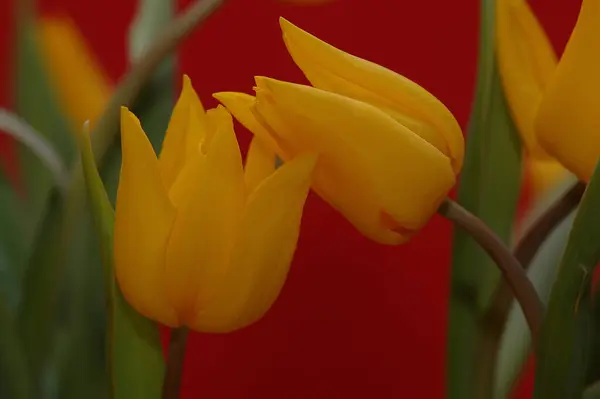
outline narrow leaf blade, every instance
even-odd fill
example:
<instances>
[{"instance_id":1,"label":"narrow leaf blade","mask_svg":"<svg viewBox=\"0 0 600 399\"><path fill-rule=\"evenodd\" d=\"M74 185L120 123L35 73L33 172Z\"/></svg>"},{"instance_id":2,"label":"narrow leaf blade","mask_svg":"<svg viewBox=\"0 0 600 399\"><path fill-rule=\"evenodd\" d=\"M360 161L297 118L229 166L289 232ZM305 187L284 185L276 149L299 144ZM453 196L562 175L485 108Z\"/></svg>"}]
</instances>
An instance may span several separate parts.
<instances>
[{"instance_id":1,"label":"narrow leaf blade","mask_svg":"<svg viewBox=\"0 0 600 399\"><path fill-rule=\"evenodd\" d=\"M543 399L581 398L584 391L592 329L591 278L600 259L600 206L600 168L598 165L581 201L568 241L567 246L561 260L557 277L553 285L540 337L536 367L534 398Z\"/></svg>"}]
</instances>

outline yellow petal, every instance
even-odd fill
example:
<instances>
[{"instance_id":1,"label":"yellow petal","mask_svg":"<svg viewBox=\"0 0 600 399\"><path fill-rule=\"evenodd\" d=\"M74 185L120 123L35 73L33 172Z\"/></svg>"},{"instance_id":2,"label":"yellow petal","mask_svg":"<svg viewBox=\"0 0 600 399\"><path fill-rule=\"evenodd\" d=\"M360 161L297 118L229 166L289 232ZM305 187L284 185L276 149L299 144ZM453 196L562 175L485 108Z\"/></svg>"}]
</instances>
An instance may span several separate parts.
<instances>
[{"instance_id":1,"label":"yellow petal","mask_svg":"<svg viewBox=\"0 0 600 399\"><path fill-rule=\"evenodd\" d=\"M126 299L137 311L149 318L172 327L179 325L179 321L172 307L169 306L164 289L165 253L169 235L175 214L162 181L157 159L153 149L141 127L138 119L125 108L121 108L121 132L123 157L116 204L114 239L115 273L120 287Z\"/></svg>"},{"instance_id":2,"label":"yellow petal","mask_svg":"<svg viewBox=\"0 0 600 399\"><path fill-rule=\"evenodd\" d=\"M278 296L285 282L298 238L303 207L309 190L311 174L315 166L317 156L305 156L285 164L264 181L251 196L247 205L239 236L234 249L229 270L218 292L196 317L191 327L197 331L210 332L228 332L244 327L258 320L271 306Z\"/></svg>"},{"instance_id":3,"label":"yellow petal","mask_svg":"<svg viewBox=\"0 0 600 399\"><path fill-rule=\"evenodd\" d=\"M227 109L242 125L256 136L259 137L266 146L285 160L290 158L278 145L273 138L257 119L253 111L256 99L252 96L244 93L230 92L221 92L213 94L213 97L223 104Z\"/></svg>"},{"instance_id":4,"label":"yellow petal","mask_svg":"<svg viewBox=\"0 0 600 399\"><path fill-rule=\"evenodd\" d=\"M600 120L598 116L600 99L600 53L597 49L600 42L600 0L583 0L578 20L556 70L540 105L536 119L536 132L538 139L545 150L581 179L585 181L589 181L600 154Z\"/></svg>"},{"instance_id":5,"label":"yellow petal","mask_svg":"<svg viewBox=\"0 0 600 399\"><path fill-rule=\"evenodd\" d=\"M199 143L206 130L204 111L203 107L196 93L193 88L190 78L184 74L183 81L182 90L179 98L175 105L163 143L159 161L162 175L167 187L171 187L186 162L186 158L187 148L190 148L192 142Z\"/></svg>"},{"instance_id":6,"label":"yellow petal","mask_svg":"<svg viewBox=\"0 0 600 399\"><path fill-rule=\"evenodd\" d=\"M233 130L233 122L232 117L225 107L220 105L212 109L209 109L206 114L207 118L207 122L208 130L207 134L204 139L203 147L206 152L209 147L215 132L220 128L226 125Z\"/></svg>"},{"instance_id":7,"label":"yellow petal","mask_svg":"<svg viewBox=\"0 0 600 399\"><path fill-rule=\"evenodd\" d=\"M533 196L537 198L542 196L558 184L569 176L568 171L559 163L553 160L540 160L533 158L529 158L526 163L529 175L530 173Z\"/></svg>"},{"instance_id":8,"label":"yellow petal","mask_svg":"<svg viewBox=\"0 0 600 399\"><path fill-rule=\"evenodd\" d=\"M188 323L190 319L212 296L221 283L223 277L226 272L246 197L241 157L235 135L231 125L226 124L219 128L207 153L198 155L184 168L182 179L175 184L182 186L176 189L184 193L179 204L167 251L166 283L168 296L184 323Z\"/></svg>"},{"instance_id":9,"label":"yellow petal","mask_svg":"<svg viewBox=\"0 0 600 399\"><path fill-rule=\"evenodd\" d=\"M85 121L90 120L92 126L105 108L112 91L111 83L101 66L97 61L81 33L73 21L67 18L43 17L38 20L38 27L37 38L40 42L44 64L49 74L51 82L56 89L61 105L71 121L74 131L80 131Z\"/></svg>"},{"instance_id":10,"label":"yellow petal","mask_svg":"<svg viewBox=\"0 0 600 399\"><path fill-rule=\"evenodd\" d=\"M548 158L548 154L541 148L535 136L534 127L535 115L543 94L557 66L557 60L553 49L542 27L529 6L525 0L502 0L497 2L496 9L496 38L498 65L504 90L511 113L526 148L536 158Z\"/></svg>"},{"instance_id":11,"label":"yellow petal","mask_svg":"<svg viewBox=\"0 0 600 399\"><path fill-rule=\"evenodd\" d=\"M398 123L382 111L368 104L316 88L264 78L256 78L258 87L256 109L270 127L277 141L294 150L295 154L320 153L320 161L314 176L314 190L348 218L363 234L381 243L394 244L404 242L427 222L455 181L449 158L423 139Z\"/></svg>"},{"instance_id":12,"label":"yellow petal","mask_svg":"<svg viewBox=\"0 0 600 399\"><path fill-rule=\"evenodd\" d=\"M259 137L254 137L250 144L245 165L245 180L248 193L252 193L259 185L262 182L275 171L275 153L266 146Z\"/></svg>"},{"instance_id":13,"label":"yellow petal","mask_svg":"<svg viewBox=\"0 0 600 399\"><path fill-rule=\"evenodd\" d=\"M461 129L454 117L446 107L435 97L416 83L390 70L379 65L346 53L336 48L295 26L281 17L280 23L285 43L291 56L313 86L330 91L368 103L381 109L429 142L452 159L452 163L456 174L461 170L464 153L464 142Z\"/></svg>"}]
</instances>

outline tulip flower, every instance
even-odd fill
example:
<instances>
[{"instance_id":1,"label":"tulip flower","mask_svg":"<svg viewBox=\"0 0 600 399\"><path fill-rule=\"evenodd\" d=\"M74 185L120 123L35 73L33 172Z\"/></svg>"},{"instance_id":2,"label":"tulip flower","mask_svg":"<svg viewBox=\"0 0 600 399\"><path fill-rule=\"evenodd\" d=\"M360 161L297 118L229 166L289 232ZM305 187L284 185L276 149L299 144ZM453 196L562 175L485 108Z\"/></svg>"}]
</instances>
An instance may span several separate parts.
<instances>
[{"instance_id":1,"label":"tulip flower","mask_svg":"<svg viewBox=\"0 0 600 399\"><path fill-rule=\"evenodd\" d=\"M463 160L463 139L461 129L452 115L442 103L415 83L385 68L342 52L282 19L281 24L286 44L294 60L303 71L314 87L284 82L264 77L256 77L256 97L241 93L223 92L214 95L241 123L263 141L285 161L305 153L318 152L321 156L313 177L313 189L352 223L361 233L379 243L394 245L405 242L427 223L454 184Z\"/></svg>"},{"instance_id":2,"label":"tulip flower","mask_svg":"<svg viewBox=\"0 0 600 399\"><path fill-rule=\"evenodd\" d=\"M86 120L90 120L92 124L105 108L112 91L112 86L109 79L86 42L84 37L73 21L65 17L42 17L37 22L37 38L40 48L43 62L48 72L51 84L55 89L61 105L65 113L69 118L74 131L79 131Z\"/></svg>"},{"instance_id":3,"label":"tulip flower","mask_svg":"<svg viewBox=\"0 0 600 399\"><path fill-rule=\"evenodd\" d=\"M390 70L372 62L355 57L336 48L297 27L281 17L280 24L285 44L296 65L300 68L313 87L332 92L370 104L380 109L447 155L451 160L454 170L457 174L461 168L464 154L464 142L461 129L451 112L436 98L416 83Z\"/></svg>"},{"instance_id":4,"label":"tulip flower","mask_svg":"<svg viewBox=\"0 0 600 399\"><path fill-rule=\"evenodd\" d=\"M149 318L171 327L186 326L196 331L221 333L239 329L256 321L270 308L283 286L297 242L302 214L316 160L316 155L304 154L275 170L275 155L256 138L252 142L244 169L234 131L231 115L221 106L205 112L187 77L181 95L174 109L159 159L155 154L136 117L124 108L121 121L123 159L116 205L114 244L116 277L124 296L137 311Z\"/></svg>"},{"instance_id":5,"label":"tulip flower","mask_svg":"<svg viewBox=\"0 0 600 399\"><path fill-rule=\"evenodd\" d=\"M600 0L583 0L577 22L556 70L545 92L537 113L535 124L537 138L546 151L582 180L588 182L600 155L600 116L598 112L600 91L600 55L598 51L600 39Z\"/></svg>"},{"instance_id":6,"label":"tulip flower","mask_svg":"<svg viewBox=\"0 0 600 399\"><path fill-rule=\"evenodd\" d=\"M496 36L497 60L502 84L511 115L524 144L526 160L525 166L527 173L531 176L534 196L540 196L567 176L566 170L557 162L549 156L539 143L535 133L534 124L536 113L544 92L557 66L557 57L547 36L532 10L525 0L504 0L496 2Z\"/></svg>"}]
</instances>

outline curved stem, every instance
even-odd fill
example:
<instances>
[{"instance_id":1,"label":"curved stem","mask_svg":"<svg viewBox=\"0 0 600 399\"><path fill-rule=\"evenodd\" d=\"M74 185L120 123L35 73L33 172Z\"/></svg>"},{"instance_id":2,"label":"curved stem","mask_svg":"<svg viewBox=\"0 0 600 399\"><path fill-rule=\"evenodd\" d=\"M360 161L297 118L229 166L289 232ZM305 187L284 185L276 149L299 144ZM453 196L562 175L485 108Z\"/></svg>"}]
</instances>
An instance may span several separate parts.
<instances>
[{"instance_id":1,"label":"curved stem","mask_svg":"<svg viewBox=\"0 0 600 399\"><path fill-rule=\"evenodd\" d=\"M181 382L181 378L183 374L183 365L185 358L187 339L190 331L186 328L172 329L168 350L167 365L165 373L165 378L163 384L162 399L179 399L180 395Z\"/></svg>"},{"instance_id":2,"label":"curved stem","mask_svg":"<svg viewBox=\"0 0 600 399\"><path fill-rule=\"evenodd\" d=\"M481 321L481 339L478 350L478 373L477 384L480 389L477 397L485 398L489 397L489 390L493 385L494 373L497 361L501 340L510 311L513 298L513 293L510 286L506 280L501 279L492 299L490 307L483 315ZM515 257L526 270L542 244L549 235L578 205L586 187L584 183L578 182L573 185L566 193L549 207L533 224L518 243L513 253Z\"/></svg>"},{"instance_id":3,"label":"curved stem","mask_svg":"<svg viewBox=\"0 0 600 399\"><path fill-rule=\"evenodd\" d=\"M479 219L451 199L447 198L437 212L455 223L459 227L467 232L490 256L499 268L508 284L514 293L521 306L530 329L533 342L537 342L544 312L544 307L535 289L518 260L513 255L507 247L490 228Z\"/></svg>"},{"instance_id":4,"label":"curved stem","mask_svg":"<svg viewBox=\"0 0 600 399\"><path fill-rule=\"evenodd\" d=\"M586 185L581 182L577 182L567 192L547 209L535 222L528 230L513 251L514 255L524 268L526 269L534 258L540 247L548 236L555 228L559 224L577 207L584 192ZM489 309L484 316L483 323L487 330L497 330L501 334L507 318L513 296L509 286L505 281L500 281L499 285L495 292L491 305Z\"/></svg>"}]
</instances>

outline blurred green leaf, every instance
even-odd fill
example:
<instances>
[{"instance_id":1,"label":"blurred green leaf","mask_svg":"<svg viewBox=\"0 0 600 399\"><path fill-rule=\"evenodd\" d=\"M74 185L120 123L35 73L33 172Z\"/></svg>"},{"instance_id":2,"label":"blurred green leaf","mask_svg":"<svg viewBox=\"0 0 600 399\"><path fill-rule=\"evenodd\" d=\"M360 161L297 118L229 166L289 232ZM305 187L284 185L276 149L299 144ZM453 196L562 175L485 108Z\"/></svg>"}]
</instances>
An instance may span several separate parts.
<instances>
[{"instance_id":1,"label":"blurred green leaf","mask_svg":"<svg viewBox=\"0 0 600 399\"><path fill-rule=\"evenodd\" d=\"M557 277L552 287L547 312L540 335L535 380L534 399L548 399L581 398L584 390L591 342L592 321L591 281L594 270L600 259L600 184L600 168L598 165L581 201L559 268Z\"/></svg>"},{"instance_id":2,"label":"blurred green leaf","mask_svg":"<svg viewBox=\"0 0 600 399\"><path fill-rule=\"evenodd\" d=\"M32 252L27 252L27 267L23 284L18 326L21 339L31 369L33 382L38 386L41 380L43 371L47 364L53 338L60 285L63 280L64 270L64 262L59 261L58 250L62 244L59 232L61 227L60 216L63 210L59 192L55 188L55 178L45 164L30 147L23 145L20 149L20 166L26 198L23 202L25 217L20 220L25 232L23 241ZM44 136L45 141L55 149L59 159L69 168L74 155L74 143L68 126L57 105L56 98L51 88L42 63L37 42L33 15L28 13L21 16L17 22L15 103L16 111L29 125Z\"/></svg>"},{"instance_id":3,"label":"blurred green leaf","mask_svg":"<svg viewBox=\"0 0 600 399\"><path fill-rule=\"evenodd\" d=\"M598 393L600 398L600 373L600 292L596 289L593 295L593 329L598 333L592 334L592 341L589 350L590 353L588 371L586 377L586 383L590 384L598 382Z\"/></svg>"},{"instance_id":4,"label":"blurred green leaf","mask_svg":"<svg viewBox=\"0 0 600 399\"><path fill-rule=\"evenodd\" d=\"M75 154L74 141L68 125L57 104L56 97L50 86L49 81L42 63L36 39L35 26L32 21L26 20L18 22L17 41L15 106L17 114L36 130L45 136L46 141L56 150L61 160L69 167ZM20 146L20 163L27 199L26 203L28 219L27 229L32 240L44 214L55 183L52 174L40 158L26 146Z\"/></svg>"},{"instance_id":5,"label":"blurred green leaf","mask_svg":"<svg viewBox=\"0 0 600 399\"><path fill-rule=\"evenodd\" d=\"M24 354L22 353L18 335L13 316L3 300L0 296L0 398L5 399L26 399L33 398L26 361Z\"/></svg>"},{"instance_id":6,"label":"blurred green leaf","mask_svg":"<svg viewBox=\"0 0 600 399\"><path fill-rule=\"evenodd\" d=\"M497 361L495 377L494 399L502 399L508 397L520 377L531 351L531 335L520 306L513 301L501 341ZM527 273L543 303L547 305L552 285L555 280L560 260L566 246L567 241L575 216L575 210L561 222L549 235L528 267ZM534 221L570 189L576 180L572 175L564 181L539 201L524 221L521 230L526 231Z\"/></svg>"},{"instance_id":7,"label":"blurred green leaf","mask_svg":"<svg viewBox=\"0 0 600 399\"><path fill-rule=\"evenodd\" d=\"M23 275L27 249L26 246L25 233L22 224L22 222L25 217L21 199L0 170L0 301L3 301L13 316L21 296L21 283Z\"/></svg>"},{"instance_id":8,"label":"blurred green leaf","mask_svg":"<svg viewBox=\"0 0 600 399\"><path fill-rule=\"evenodd\" d=\"M107 293L108 325L108 334L109 370L111 370L115 398L131 399L140 398L160 398L164 368L161 342L157 325L134 311L124 299L115 282L113 259L113 243L114 213L94 161L89 136L82 134L82 155L83 165L93 218L100 238L105 275L105 288Z\"/></svg>"},{"instance_id":9,"label":"blurred green leaf","mask_svg":"<svg viewBox=\"0 0 600 399\"><path fill-rule=\"evenodd\" d=\"M521 173L521 150L520 141L508 111L496 66L494 50L494 0L482 0L478 71L475 100L468 129L466 158L459 182L458 201L461 205L478 217L496 232L501 239L508 243L511 237L520 187ZM489 256L466 234L457 230L454 237L452 264L449 334L448 339L448 398L453 399L464 399L472 396L476 342L479 338L478 323L482 310L487 306L500 275Z\"/></svg>"}]
</instances>

